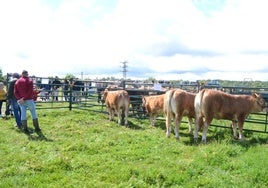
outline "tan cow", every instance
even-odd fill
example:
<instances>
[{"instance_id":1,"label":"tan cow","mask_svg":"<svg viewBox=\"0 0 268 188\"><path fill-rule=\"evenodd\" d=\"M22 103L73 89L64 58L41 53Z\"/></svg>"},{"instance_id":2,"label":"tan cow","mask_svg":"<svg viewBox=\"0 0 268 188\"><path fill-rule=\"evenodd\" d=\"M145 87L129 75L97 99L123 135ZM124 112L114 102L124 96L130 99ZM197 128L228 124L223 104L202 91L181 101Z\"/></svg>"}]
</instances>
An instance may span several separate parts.
<instances>
[{"instance_id":1,"label":"tan cow","mask_svg":"<svg viewBox=\"0 0 268 188\"><path fill-rule=\"evenodd\" d=\"M162 95L143 96L142 97L142 105L145 109L149 115L149 118L152 126L155 126L156 116L159 114L163 113L164 102L164 98L165 94L160 94Z\"/></svg>"},{"instance_id":2,"label":"tan cow","mask_svg":"<svg viewBox=\"0 0 268 188\"><path fill-rule=\"evenodd\" d=\"M116 112L118 116L118 124L120 125L122 122L122 113L124 116L124 120L125 120L124 124L127 125L128 125L128 115L130 103L130 99L127 91L123 90L112 91L108 91L108 89L105 89L103 92L103 99L105 103L108 110L109 115L109 119L111 122L114 118L114 113Z\"/></svg>"},{"instance_id":3,"label":"tan cow","mask_svg":"<svg viewBox=\"0 0 268 188\"><path fill-rule=\"evenodd\" d=\"M189 132L192 132L192 126L193 120L191 119L195 117L194 103L195 95L196 94L188 92L181 89L173 89L171 90L170 90L165 93L164 104L164 111L166 118L166 136L170 138L171 128L171 119L174 118L174 124L175 128L174 130L176 139L179 139L179 130L181 121L184 115L188 117L189 125Z\"/></svg>"},{"instance_id":4,"label":"tan cow","mask_svg":"<svg viewBox=\"0 0 268 188\"><path fill-rule=\"evenodd\" d=\"M223 119L232 121L233 131L233 135L235 139L238 139L237 134L237 125L239 129L239 139L245 139L242 133L244 121L250 113L258 112L262 111L265 107L265 100L259 95L255 93L251 95L232 95L221 91L208 89L204 89L199 92L196 96L195 101L196 121L195 125L194 138L197 141L198 138L199 120L204 118L204 121L202 137L202 141L206 143L206 135L208 130L208 126L212 123L213 118L219 119Z\"/></svg>"}]
</instances>

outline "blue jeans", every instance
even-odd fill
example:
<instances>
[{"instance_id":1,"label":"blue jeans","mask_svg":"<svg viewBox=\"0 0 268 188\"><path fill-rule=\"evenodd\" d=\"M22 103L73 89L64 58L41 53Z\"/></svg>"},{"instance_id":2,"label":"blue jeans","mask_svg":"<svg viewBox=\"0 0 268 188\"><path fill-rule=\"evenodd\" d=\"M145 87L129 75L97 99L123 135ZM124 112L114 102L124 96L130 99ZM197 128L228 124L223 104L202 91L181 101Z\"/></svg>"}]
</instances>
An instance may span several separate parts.
<instances>
[{"instance_id":1,"label":"blue jeans","mask_svg":"<svg viewBox=\"0 0 268 188\"><path fill-rule=\"evenodd\" d=\"M37 119L36 108L34 101L35 100L30 99L32 100L25 100L24 103L20 104L19 104L21 111L21 121L27 120L27 113L26 115L27 108L29 109L31 113L32 119Z\"/></svg>"},{"instance_id":2,"label":"blue jeans","mask_svg":"<svg viewBox=\"0 0 268 188\"><path fill-rule=\"evenodd\" d=\"M2 105L4 101L5 100L0 100L0 115L2 115Z\"/></svg>"},{"instance_id":3,"label":"blue jeans","mask_svg":"<svg viewBox=\"0 0 268 188\"><path fill-rule=\"evenodd\" d=\"M13 112L17 125L20 126L22 125L21 120L21 111L16 99L12 98L14 99L10 99L10 101Z\"/></svg>"}]
</instances>

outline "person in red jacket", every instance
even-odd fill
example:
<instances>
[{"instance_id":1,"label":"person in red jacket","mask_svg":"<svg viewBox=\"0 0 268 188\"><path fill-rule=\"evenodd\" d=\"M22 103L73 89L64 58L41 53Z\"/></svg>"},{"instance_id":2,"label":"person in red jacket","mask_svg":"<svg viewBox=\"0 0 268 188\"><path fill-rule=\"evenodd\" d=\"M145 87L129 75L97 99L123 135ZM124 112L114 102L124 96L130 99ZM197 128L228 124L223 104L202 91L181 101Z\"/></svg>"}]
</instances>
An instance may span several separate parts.
<instances>
[{"instance_id":1,"label":"person in red jacket","mask_svg":"<svg viewBox=\"0 0 268 188\"><path fill-rule=\"evenodd\" d=\"M21 110L21 114L22 130L26 133L28 134L29 132L27 124L27 116L26 111L27 113L27 108L30 110L33 122L33 126L34 126L36 132L40 132L41 130L39 127L38 116L37 118L36 107L33 99L34 95L33 81L29 78L28 73L28 71L24 70L22 72L22 76L16 81L14 89L14 94L16 98L17 99Z\"/></svg>"},{"instance_id":2,"label":"person in red jacket","mask_svg":"<svg viewBox=\"0 0 268 188\"><path fill-rule=\"evenodd\" d=\"M40 90L35 86L33 86L34 91L33 94L34 94L33 99L35 101L37 101L38 96L41 91L42 90Z\"/></svg>"}]
</instances>

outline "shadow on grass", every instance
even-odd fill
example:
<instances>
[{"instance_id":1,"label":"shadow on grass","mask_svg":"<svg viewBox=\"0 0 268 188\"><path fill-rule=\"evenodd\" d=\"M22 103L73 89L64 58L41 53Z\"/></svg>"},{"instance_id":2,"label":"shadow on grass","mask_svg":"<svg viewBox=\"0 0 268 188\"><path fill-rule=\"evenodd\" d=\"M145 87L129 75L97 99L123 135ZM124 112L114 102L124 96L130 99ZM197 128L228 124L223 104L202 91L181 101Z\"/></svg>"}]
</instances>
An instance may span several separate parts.
<instances>
[{"instance_id":1,"label":"shadow on grass","mask_svg":"<svg viewBox=\"0 0 268 188\"><path fill-rule=\"evenodd\" d=\"M42 141L51 142L54 140L49 139L44 135L42 131L36 132L34 132L34 130L33 129L29 129L30 134L29 132L28 134L24 133L29 137L27 138L31 141ZM35 134L33 133L37 133Z\"/></svg>"},{"instance_id":2,"label":"shadow on grass","mask_svg":"<svg viewBox=\"0 0 268 188\"><path fill-rule=\"evenodd\" d=\"M252 135L251 137L245 137L245 140L234 140L233 138L232 143L232 144L236 144L246 148L252 147L253 145L253 147L259 145L268 144L268 136L267 134L264 138L264 135L260 135L261 133L260 134L256 136Z\"/></svg>"},{"instance_id":3,"label":"shadow on grass","mask_svg":"<svg viewBox=\"0 0 268 188\"><path fill-rule=\"evenodd\" d=\"M156 122L155 127L157 128L161 128L162 130L166 130L166 127L165 122Z\"/></svg>"},{"instance_id":4,"label":"shadow on grass","mask_svg":"<svg viewBox=\"0 0 268 188\"><path fill-rule=\"evenodd\" d=\"M135 130L140 130L145 129L143 127L138 125L137 123L133 123L132 121L128 120L128 124L126 127L124 124L124 120L122 120L120 126L128 128ZM116 124L117 125L118 125L118 121L115 117L112 121L108 120L110 122L112 122Z\"/></svg>"},{"instance_id":5,"label":"shadow on grass","mask_svg":"<svg viewBox=\"0 0 268 188\"><path fill-rule=\"evenodd\" d=\"M208 131L209 135L207 137L207 143L205 144L209 144L211 142L219 142L217 143L225 142L229 144L233 144L242 146L243 147L248 148L254 146L265 144L268 144L268 135L264 133L257 133L250 131L244 130L243 132L245 139L246 140L237 140L233 138L233 133L232 129L215 128ZM202 131L200 131L201 135L200 134L197 142L196 142L193 137L193 134L189 135L189 139L183 141L185 145L195 145L204 144L201 140ZM185 134L186 137L189 134Z\"/></svg>"},{"instance_id":6,"label":"shadow on grass","mask_svg":"<svg viewBox=\"0 0 268 188\"><path fill-rule=\"evenodd\" d=\"M127 127L134 130L140 130L144 129L144 128L138 125L137 124L130 121L128 121L128 126Z\"/></svg>"}]
</instances>

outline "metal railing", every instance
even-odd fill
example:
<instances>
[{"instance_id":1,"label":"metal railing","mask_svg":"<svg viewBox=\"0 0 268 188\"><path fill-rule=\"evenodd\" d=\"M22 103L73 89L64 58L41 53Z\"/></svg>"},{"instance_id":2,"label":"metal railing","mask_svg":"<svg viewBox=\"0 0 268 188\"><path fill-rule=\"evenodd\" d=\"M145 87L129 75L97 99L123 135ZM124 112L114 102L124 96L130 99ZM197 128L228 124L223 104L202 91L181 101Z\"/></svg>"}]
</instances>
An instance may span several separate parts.
<instances>
[{"instance_id":1,"label":"metal railing","mask_svg":"<svg viewBox=\"0 0 268 188\"><path fill-rule=\"evenodd\" d=\"M115 90L124 88L118 86L118 82L103 82L83 81L83 84L79 85L71 84L53 84L48 82L44 83L36 81L36 85L39 91L40 91L37 98L36 103L37 109L54 109L67 108L70 110L76 109L93 111L101 113L107 113L104 104L102 104L100 100L101 96L101 92L109 85L115 85L118 87L111 88ZM143 108L142 107L142 95L155 95L165 93L165 91L155 90L152 88L153 84L149 84L145 85L147 89L140 89L140 84L134 83L135 86L130 88L125 86L124 87L129 93L131 100L130 112L129 116L131 117L143 119L148 117ZM245 120L244 130L254 131L255 132L268 133L268 112L250 114L246 121ZM238 87L222 87L208 86L208 88L215 89L219 89L228 92L232 94L249 94L255 92L262 94L262 95L266 101L266 105L268 102L268 88L260 88ZM179 88L193 92L198 92L198 86L194 84L191 85L167 85L167 88ZM212 126L227 128L230 128L230 122L222 123L221 120L221 124L212 122ZM123 82L129 86L131 83ZM45 78L47 82L48 78ZM64 81L61 79L61 83ZM53 88L57 88L54 91ZM164 119L160 117L159 119Z\"/></svg>"}]
</instances>

